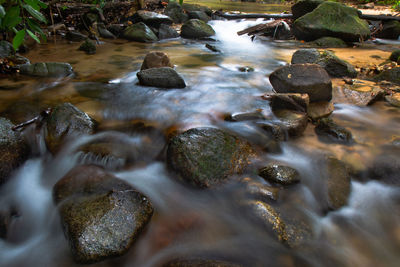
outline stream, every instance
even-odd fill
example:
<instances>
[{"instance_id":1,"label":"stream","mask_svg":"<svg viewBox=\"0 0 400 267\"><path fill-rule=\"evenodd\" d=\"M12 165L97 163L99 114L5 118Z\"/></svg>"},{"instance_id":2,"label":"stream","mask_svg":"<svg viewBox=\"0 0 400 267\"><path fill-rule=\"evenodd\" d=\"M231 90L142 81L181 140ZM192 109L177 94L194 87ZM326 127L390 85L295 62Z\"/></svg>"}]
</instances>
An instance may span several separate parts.
<instances>
[{"instance_id":1,"label":"stream","mask_svg":"<svg viewBox=\"0 0 400 267\"><path fill-rule=\"evenodd\" d=\"M26 55L32 62L47 61L70 62L78 76L60 79L14 78L0 80L0 115L9 117L14 123L21 123L34 117L47 107L64 102L70 102L99 122L100 134L75 140L54 157L47 151L41 134L28 127L24 133L34 148L35 155L16 170L9 182L0 188L0 210L16 209L16 213L8 233L7 240L0 240L0 266L80 266L73 261L61 227L60 218L52 198L52 189L55 183L81 160L74 151L80 145L100 137L108 130L121 131L129 135L129 142L145 149L142 155L135 155L141 162L127 169L118 169L120 162L105 160L99 163L115 169L114 174L130 184L148 197L154 206L155 212L147 228L126 255L97 263L92 266L160 266L168 260L187 255L232 261L248 266L398 266L400 259L400 191L398 187L377 180L365 181L356 175L357 170L367 167L377 155L384 154L392 138L400 133L400 111L382 101L364 108L342 103L336 104L332 118L351 131L356 142L352 145L330 144L319 140L310 122L303 136L281 143L281 153L263 153L259 159L264 165L273 161L287 164L297 169L302 177L301 183L281 191L278 202L289 207L289 217L295 214L304 219L311 229L310 237L301 245L292 249L282 244L233 204L238 197L235 186L228 183L219 190L195 190L176 181L166 166L164 159L147 156L158 152L166 145L165 136L174 129L182 130L206 126L221 128L243 137L254 144L262 144L267 138L259 129L245 122L229 122L224 120L224 115L259 110L267 117L272 117L268 102L259 96L273 91L267 76L277 68L286 64L287 57L295 50L295 46L286 48L277 43L266 40L251 41L248 36L238 36L236 32L258 23L257 21L211 21L217 40L214 44L223 53L213 53L204 46L206 42L187 40L179 38L152 44L144 44L119 40L105 43L99 46L96 55L86 55L76 50L79 44L69 44L61 40L41 45ZM318 159L328 153L352 166L351 194L347 205L335 211L324 213L319 205L320 200L321 174ZM165 90L139 86L136 76L145 55L152 50L166 52L188 86L184 89ZM241 176L253 179L261 179L251 170ZM242 72L238 69L244 66L254 67L254 72ZM132 131L139 123L144 131Z\"/></svg>"}]
</instances>

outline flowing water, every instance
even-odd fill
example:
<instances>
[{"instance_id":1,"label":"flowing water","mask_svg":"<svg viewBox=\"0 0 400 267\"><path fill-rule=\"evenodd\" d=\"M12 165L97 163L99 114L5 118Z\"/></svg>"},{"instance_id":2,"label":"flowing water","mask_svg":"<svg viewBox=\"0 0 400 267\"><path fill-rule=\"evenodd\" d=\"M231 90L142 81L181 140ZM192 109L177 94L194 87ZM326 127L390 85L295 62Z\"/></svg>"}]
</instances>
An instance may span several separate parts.
<instances>
[{"instance_id":1,"label":"flowing water","mask_svg":"<svg viewBox=\"0 0 400 267\"><path fill-rule=\"evenodd\" d=\"M310 123L303 137L282 143L282 153L262 153L255 166L259 167L273 161L289 164L300 172L302 179L300 184L282 190L278 202L287 208L289 217L301 216L310 229L310 236L299 246L291 249L277 241L263 226L250 219L247 213L234 204L240 195L236 184L229 183L218 190L195 190L176 182L174 175L166 168L165 156L154 157L166 146L165 134L198 126L212 126L228 130L242 136L257 146L269 140L265 134L251 124L223 121L225 114L261 110L265 116L273 119L268 102L259 96L272 91L267 75L285 63L285 55L292 53L268 41L252 41L246 36L239 37L235 33L258 22L252 21L216 21L211 23L217 32L215 46L224 53L214 53L206 49L203 42L178 39L151 44L117 41L100 45L96 55L88 56L76 50L79 44L51 43L38 47L27 56L34 62L46 60L71 62L78 77L59 79L4 79L0 81L0 114L9 116L16 124L29 119L47 107L64 102L71 102L97 120L103 133L77 140L54 157L46 150L41 134L28 127L25 133L34 148L35 155L16 170L11 180L0 189L0 210L15 210L12 223L6 240L0 240L0 266L79 266L73 262L67 241L63 234L57 209L51 198L51 187L81 159L75 149L80 145L102 137L105 131L122 129L128 142L138 147L141 152L132 156L140 162L127 169L117 168L124 163L97 159L88 159L116 169L115 175L131 184L149 198L155 208L155 213L146 230L125 256L95 264L95 266L158 266L171 259L188 256L227 260L249 266L397 266L400 261L400 191L398 187L377 181L364 181L356 175L358 170L368 167L372 159L385 150L392 137L400 132L400 113L383 102L367 107L358 107L346 104L337 104L333 116L338 123L352 131L356 143L350 146L325 143L318 139ZM325 213L321 207L321 171L317 161L327 153L332 154L349 164L353 170L350 199L348 205L336 211ZM166 51L189 87L184 89L162 90L137 85L136 75L145 54L150 51ZM260 181L254 167L240 176ZM254 72L240 73L238 67L253 66ZM142 131L137 131L137 125L141 125Z\"/></svg>"}]
</instances>

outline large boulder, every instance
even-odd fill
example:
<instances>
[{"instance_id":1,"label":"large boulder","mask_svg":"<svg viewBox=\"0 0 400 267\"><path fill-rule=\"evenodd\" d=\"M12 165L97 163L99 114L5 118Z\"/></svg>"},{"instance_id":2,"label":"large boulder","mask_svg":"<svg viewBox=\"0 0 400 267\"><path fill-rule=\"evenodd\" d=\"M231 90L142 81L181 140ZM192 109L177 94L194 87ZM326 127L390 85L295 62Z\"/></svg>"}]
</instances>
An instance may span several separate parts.
<instances>
[{"instance_id":1,"label":"large boulder","mask_svg":"<svg viewBox=\"0 0 400 267\"><path fill-rule=\"evenodd\" d=\"M330 101L332 97L332 82L327 72L320 66L316 64L293 64L293 65L281 67L273 72L269 77L269 79L275 91L279 93L308 93L311 102L320 101Z\"/></svg>"},{"instance_id":2,"label":"large boulder","mask_svg":"<svg viewBox=\"0 0 400 267\"><path fill-rule=\"evenodd\" d=\"M201 188L211 187L226 181L229 176L241 172L248 164L249 159L254 153L252 148L249 143L231 134L215 128L193 128L189 130L177 135L170 140L167 151L167 163L170 168L178 173L183 180L188 183Z\"/></svg>"},{"instance_id":3,"label":"large boulder","mask_svg":"<svg viewBox=\"0 0 400 267\"><path fill-rule=\"evenodd\" d=\"M306 14L311 12L316 8L322 3L325 1L323 0L300 0L290 7L293 15L293 18L294 20L303 16Z\"/></svg>"},{"instance_id":4,"label":"large boulder","mask_svg":"<svg viewBox=\"0 0 400 267\"><path fill-rule=\"evenodd\" d=\"M173 69L169 67L162 67L158 68L145 69L141 71L136 74L139 80L139 84L146 86L149 86L163 88L185 88L186 86L185 82L181 76Z\"/></svg>"},{"instance_id":5,"label":"large boulder","mask_svg":"<svg viewBox=\"0 0 400 267\"><path fill-rule=\"evenodd\" d=\"M153 212L152 205L144 195L137 191L127 183L117 178L98 167L85 165L73 169L57 182L53 189L53 198L58 207L63 228L75 260L80 263L91 263L100 261L104 259L119 256L127 252L150 220Z\"/></svg>"},{"instance_id":6,"label":"large boulder","mask_svg":"<svg viewBox=\"0 0 400 267\"><path fill-rule=\"evenodd\" d=\"M68 76L73 74L73 70L72 66L68 63L54 62L50 62L46 63L42 62L41 63L29 64L24 64L19 66L20 72L22 74L34 76L47 77L55 77Z\"/></svg>"},{"instance_id":7,"label":"large boulder","mask_svg":"<svg viewBox=\"0 0 400 267\"><path fill-rule=\"evenodd\" d=\"M400 22L395 20L389 20L391 21L383 22L383 26L382 29L377 35L378 38L390 39L394 39L396 40L399 38L400 34Z\"/></svg>"},{"instance_id":8,"label":"large boulder","mask_svg":"<svg viewBox=\"0 0 400 267\"><path fill-rule=\"evenodd\" d=\"M188 19L188 15L184 12L183 8L176 2L172 2L171 0L166 8L165 7L164 13L172 19L174 23L183 23L187 21Z\"/></svg>"},{"instance_id":9,"label":"large boulder","mask_svg":"<svg viewBox=\"0 0 400 267\"><path fill-rule=\"evenodd\" d=\"M18 131L13 131L12 129L14 125L7 119L0 117L0 185L4 183L9 179L12 172L26 160L29 155L30 150L25 140L23 139Z\"/></svg>"},{"instance_id":10,"label":"large boulder","mask_svg":"<svg viewBox=\"0 0 400 267\"><path fill-rule=\"evenodd\" d=\"M191 19L182 25L181 32L181 37L185 38L194 39L206 38L215 35L215 32L212 27L203 21L202 21L198 19Z\"/></svg>"},{"instance_id":11,"label":"large boulder","mask_svg":"<svg viewBox=\"0 0 400 267\"><path fill-rule=\"evenodd\" d=\"M357 9L351 8L339 3L327 1L318 6L315 10L295 20L293 27L293 31L297 39L308 41L312 41L321 37L330 36L339 38L347 42L356 42L360 40L366 40L370 35L370 31L367 22L359 18Z\"/></svg>"},{"instance_id":12,"label":"large boulder","mask_svg":"<svg viewBox=\"0 0 400 267\"><path fill-rule=\"evenodd\" d=\"M307 64L305 63L313 64L319 60L321 55L320 56L320 52L317 49L313 48L306 48L304 49L300 49L298 50L293 53L291 61L291 64Z\"/></svg>"},{"instance_id":13,"label":"large boulder","mask_svg":"<svg viewBox=\"0 0 400 267\"><path fill-rule=\"evenodd\" d=\"M93 133L95 128L96 124L88 115L69 103L64 103L55 107L46 121L46 131L45 138L46 144L49 150L53 153L58 152L64 143L78 136L83 135L89 135Z\"/></svg>"},{"instance_id":14,"label":"large boulder","mask_svg":"<svg viewBox=\"0 0 400 267\"><path fill-rule=\"evenodd\" d=\"M145 24L142 22L140 22L129 26L124 30L123 35L124 38L132 41L143 42L154 42L158 41L158 39L154 32Z\"/></svg>"},{"instance_id":15,"label":"large boulder","mask_svg":"<svg viewBox=\"0 0 400 267\"><path fill-rule=\"evenodd\" d=\"M173 68L174 66L171 62L167 54L163 52L149 52L145 57L141 67L141 70L149 69L152 68L169 67Z\"/></svg>"},{"instance_id":16,"label":"large boulder","mask_svg":"<svg viewBox=\"0 0 400 267\"><path fill-rule=\"evenodd\" d=\"M135 22L143 22L147 25L152 27L159 28L161 24L165 24L170 25L174 22L173 21L169 16L161 14L154 12L142 10L138 10L134 17Z\"/></svg>"}]
</instances>

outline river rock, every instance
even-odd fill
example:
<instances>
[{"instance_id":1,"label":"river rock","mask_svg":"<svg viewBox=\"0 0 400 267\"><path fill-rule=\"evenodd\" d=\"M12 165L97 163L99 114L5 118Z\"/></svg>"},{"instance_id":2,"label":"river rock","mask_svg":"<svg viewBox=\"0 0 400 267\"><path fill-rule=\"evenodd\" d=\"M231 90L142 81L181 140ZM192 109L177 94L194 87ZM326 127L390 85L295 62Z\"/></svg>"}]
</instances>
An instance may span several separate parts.
<instances>
[{"instance_id":1,"label":"river rock","mask_svg":"<svg viewBox=\"0 0 400 267\"><path fill-rule=\"evenodd\" d=\"M110 32L116 37L118 37L122 35L123 34L124 26L123 24L112 24L108 26L107 29Z\"/></svg>"},{"instance_id":2,"label":"river rock","mask_svg":"<svg viewBox=\"0 0 400 267\"><path fill-rule=\"evenodd\" d=\"M96 46L94 42L88 39L86 39L84 43L82 43L78 50L83 51L87 54L91 55L96 53Z\"/></svg>"},{"instance_id":3,"label":"river rock","mask_svg":"<svg viewBox=\"0 0 400 267\"><path fill-rule=\"evenodd\" d=\"M203 21L207 23L208 22L211 20L211 17L207 15L204 11L191 11L189 12L188 13L189 19L198 19Z\"/></svg>"},{"instance_id":4,"label":"river rock","mask_svg":"<svg viewBox=\"0 0 400 267\"><path fill-rule=\"evenodd\" d=\"M293 27L293 32L297 39L308 41L312 41L325 36L336 37L348 42L356 42L360 40L366 40L370 35L370 31L367 22L359 18L357 9L346 6L340 3L325 1L310 13L307 14L295 20Z\"/></svg>"},{"instance_id":5,"label":"river rock","mask_svg":"<svg viewBox=\"0 0 400 267\"><path fill-rule=\"evenodd\" d=\"M291 6L291 10L293 15L293 20L297 20L296 19L301 17L308 13L312 12L315 8L317 8L320 4L324 2L324 0L300 0Z\"/></svg>"},{"instance_id":6,"label":"river rock","mask_svg":"<svg viewBox=\"0 0 400 267\"><path fill-rule=\"evenodd\" d=\"M281 67L273 72L269 77L269 79L275 91L279 93L308 93L311 102L320 101L330 101L332 97L332 82L327 72L320 66L316 64L293 64L293 65Z\"/></svg>"},{"instance_id":7,"label":"river rock","mask_svg":"<svg viewBox=\"0 0 400 267\"><path fill-rule=\"evenodd\" d=\"M172 260L162 265L162 267L244 267L241 265L237 264L226 261L221 260L205 259L198 258L188 259L184 258L186 259L178 259Z\"/></svg>"},{"instance_id":8,"label":"river rock","mask_svg":"<svg viewBox=\"0 0 400 267\"><path fill-rule=\"evenodd\" d=\"M325 101L321 101L319 102L314 102L310 104L307 112L308 116L314 121L315 121L321 118L328 117L334 110L334 106L332 102Z\"/></svg>"},{"instance_id":9,"label":"river rock","mask_svg":"<svg viewBox=\"0 0 400 267\"><path fill-rule=\"evenodd\" d=\"M163 88L185 88L186 86L185 82L181 76L173 69L169 67L162 67L158 68L154 68L142 70L136 74L139 80L139 84L146 86L149 86Z\"/></svg>"},{"instance_id":10,"label":"river rock","mask_svg":"<svg viewBox=\"0 0 400 267\"><path fill-rule=\"evenodd\" d=\"M181 32L181 37L185 38L194 39L206 38L215 35L215 32L212 27L203 21L196 19L191 19L182 25Z\"/></svg>"},{"instance_id":11,"label":"river rock","mask_svg":"<svg viewBox=\"0 0 400 267\"><path fill-rule=\"evenodd\" d=\"M253 150L249 143L231 134L215 128L192 128L172 138L169 143L167 151L167 161L168 167L177 172L184 181L192 185L202 188L212 187L222 183L228 180L229 176L240 172L248 165L250 157L254 154Z\"/></svg>"},{"instance_id":12,"label":"river rock","mask_svg":"<svg viewBox=\"0 0 400 267\"><path fill-rule=\"evenodd\" d=\"M20 73L22 74L34 76L47 77L59 77L68 76L73 74L73 70L72 66L68 63L54 62L40 62L42 63L28 64L24 64L19 66Z\"/></svg>"},{"instance_id":13,"label":"river rock","mask_svg":"<svg viewBox=\"0 0 400 267\"><path fill-rule=\"evenodd\" d=\"M302 135L306 128L308 123L308 118L306 113L296 111L292 110L283 109L281 110L274 111L274 115L279 119L278 124L281 128L282 130L281 131L288 135L290 137L298 137Z\"/></svg>"},{"instance_id":14,"label":"river rock","mask_svg":"<svg viewBox=\"0 0 400 267\"><path fill-rule=\"evenodd\" d=\"M320 58L320 53L317 49L313 48L308 48L306 49L300 49L298 50L292 55L291 64L307 64L305 63L313 64L319 60Z\"/></svg>"},{"instance_id":15,"label":"river rock","mask_svg":"<svg viewBox=\"0 0 400 267\"><path fill-rule=\"evenodd\" d=\"M260 169L258 174L265 179L270 182L279 184L284 185L289 185L300 182L300 176L296 169L293 168L288 166L275 164L271 164L261 169Z\"/></svg>"},{"instance_id":16,"label":"river rock","mask_svg":"<svg viewBox=\"0 0 400 267\"><path fill-rule=\"evenodd\" d=\"M152 205L146 197L125 182L105 172L101 168L93 166L80 166L73 169L57 182L53 189L53 197L58 207L64 231L69 242L71 250L75 260L80 263L91 263L125 254L139 236L151 218L153 211Z\"/></svg>"},{"instance_id":17,"label":"river rock","mask_svg":"<svg viewBox=\"0 0 400 267\"><path fill-rule=\"evenodd\" d=\"M256 110L257 111L247 112L243 112L230 114L225 117L226 122L227 121L238 122L245 121L260 120L264 120L265 118L263 114L260 111Z\"/></svg>"},{"instance_id":18,"label":"river rock","mask_svg":"<svg viewBox=\"0 0 400 267\"><path fill-rule=\"evenodd\" d=\"M158 37L160 40L164 39L168 39L175 38L179 37L179 34L175 29L168 25L164 24L162 24L159 29L158 32Z\"/></svg>"},{"instance_id":19,"label":"river rock","mask_svg":"<svg viewBox=\"0 0 400 267\"><path fill-rule=\"evenodd\" d=\"M166 8L165 7L164 13L172 19L174 23L183 23L187 21L188 19L188 15L184 12L183 8L176 2L172 2L171 0Z\"/></svg>"},{"instance_id":20,"label":"river rock","mask_svg":"<svg viewBox=\"0 0 400 267\"><path fill-rule=\"evenodd\" d=\"M348 143L352 142L352 135L350 131L345 128L338 125L331 119L329 118L323 118L319 120L318 121L315 130L316 134L320 136L324 139L324 138L336 143Z\"/></svg>"},{"instance_id":21,"label":"river rock","mask_svg":"<svg viewBox=\"0 0 400 267\"><path fill-rule=\"evenodd\" d=\"M390 56L389 59L392 61L397 62L400 56L400 49L393 51Z\"/></svg>"},{"instance_id":22,"label":"river rock","mask_svg":"<svg viewBox=\"0 0 400 267\"><path fill-rule=\"evenodd\" d=\"M46 144L49 150L54 154L59 151L62 146L65 142L73 139L77 137L77 136L93 134L96 124L93 119L88 116L88 115L69 103L64 103L55 107L46 121L46 131L45 138Z\"/></svg>"},{"instance_id":23,"label":"river rock","mask_svg":"<svg viewBox=\"0 0 400 267\"><path fill-rule=\"evenodd\" d=\"M369 165L369 168L367 172L367 177L371 179L375 179L383 182L387 184L393 185L400 186L400 175L399 177L400 169L400 146L395 146L390 149L385 149L381 154L377 155Z\"/></svg>"},{"instance_id":24,"label":"river rock","mask_svg":"<svg viewBox=\"0 0 400 267\"><path fill-rule=\"evenodd\" d=\"M81 32L73 31L68 31L65 36L65 37L68 41L75 42L79 42L84 41L89 37L85 35L80 33Z\"/></svg>"},{"instance_id":25,"label":"river rock","mask_svg":"<svg viewBox=\"0 0 400 267\"><path fill-rule=\"evenodd\" d=\"M104 23L97 23L97 30L100 36L100 37L110 39L114 39L117 37L114 34L107 29Z\"/></svg>"},{"instance_id":26,"label":"river rock","mask_svg":"<svg viewBox=\"0 0 400 267\"><path fill-rule=\"evenodd\" d=\"M151 27L159 28L161 24L165 24L170 25L174 22L173 21L169 16L150 11L142 10L138 10L134 17L134 21L137 22L143 22L147 25Z\"/></svg>"},{"instance_id":27,"label":"river rock","mask_svg":"<svg viewBox=\"0 0 400 267\"><path fill-rule=\"evenodd\" d=\"M158 39L154 32L145 24L142 22L140 22L129 26L124 30L123 35L124 38L132 41L143 42L154 42L158 41Z\"/></svg>"},{"instance_id":28,"label":"river rock","mask_svg":"<svg viewBox=\"0 0 400 267\"><path fill-rule=\"evenodd\" d=\"M171 62L167 54L163 52L151 52L146 55L142 64L141 69L142 70L153 68L168 67L173 68L174 66Z\"/></svg>"},{"instance_id":29,"label":"river rock","mask_svg":"<svg viewBox=\"0 0 400 267\"><path fill-rule=\"evenodd\" d=\"M332 37L322 37L314 41L313 42L313 43L320 47L329 48L345 48L349 46L342 40L343 39Z\"/></svg>"},{"instance_id":30,"label":"river rock","mask_svg":"<svg viewBox=\"0 0 400 267\"><path fill-rule=\"evenodd\" d=\"M384 80L395 83L400 85L400 67L396 67L391 69L385 70L378 75L374 78L376 81L380 81Z\"/></svg>"},{"instance_id":31,"label":"river rock","mask_svg":"<svg viewBox=\"0 0 400 267\"><path fill-rule=\"evenodd\" d=\"M3 40L1 40L0 43L0 58L5 58L15 54L14 49L11 43L7 41Z\"/></svg>"},{"instance_id":32,"label":"river rock","mask_svg":"<svg viewBox=\"0 0 400 267\"><path fill-rule=\"evenodd\" d=\"M335 94L335 102L343 102L352 104L360 106L365 106L370 105L379 100L383 98L385 92L374 83L369 81L359 80L354 80L352 85L346 85L339 87L337 92Z\"/></svg>"},{"instance_id":33,"label":"river rock","mask_svg":"<svg viewBox=\"0 0 400 267\"><path fill-rule=\"evenodd\" d=\"M256 181L252 181L250 178L246 177L240 181L240 184L244 185L244 197L251 199L265 201L274 201L278 200L279 196L279 191L281 190L277 187L273 187L263 183ZM241 196L240 199L243 199L243 196Z\"/></svg>"},{"instance_id":34,"label":"river rock","mask_svg":"<svg viewBox=\"0 0 400 267\"><path fill-rule=\"evenodd\" d=\"M309 98L308 94L289 93L283 94L285 93L276 93L274 94L267 94L263 95L263 99L268 99L270 102L271 109L274 111L282 109L286 109L293 110L306 113L309 105Z\"/></svg>"},{"instance_id":35,"label":"river rock","mask_svg":"<svg viewBox=\"0 0 400 267\"><path fill-rule=\"evenodd\" d=\"M390 104L395 107L399 107L400 109L400 93L394 93L391 95L385 96L385 100Z\"/></svg>"},{"instance_id":36,"label":"river rock","mask_svg":"<svg viewBox=\"0 0 400 267\"><path fill-rule=\"evenodd\" d=\"M11 128L15 126L7 119L0 117L0 185L4 184L5 182L9 180L11 173L27 159L30 153L30 149L26 141L23 139L18 131L13 131Z\"/></svg>"},{"instance_id":37,"label":"river rock","mask_svg":"<svg viewBox=\"0 0 400 267\"><path fill-rule=\"evenodd\" d=\"M183 3L182 8L188 12L199 11L203 12L210 17L213 15L213 12L211 8L201 5L193 4Z\"/></svg>"},{"instance_id":38,"label":"river rock","mask_svg":"<svg viewBox=\"0 0 400 267\"><path fill-rule=\"evenodd\" d=\"M382 29L377 35L378 38L388 39L392 39L396 40L399 38L400 34L400 22L395 20L388 20L390 21L385 21L384 20Z\"/></svg>"}]
</instances>

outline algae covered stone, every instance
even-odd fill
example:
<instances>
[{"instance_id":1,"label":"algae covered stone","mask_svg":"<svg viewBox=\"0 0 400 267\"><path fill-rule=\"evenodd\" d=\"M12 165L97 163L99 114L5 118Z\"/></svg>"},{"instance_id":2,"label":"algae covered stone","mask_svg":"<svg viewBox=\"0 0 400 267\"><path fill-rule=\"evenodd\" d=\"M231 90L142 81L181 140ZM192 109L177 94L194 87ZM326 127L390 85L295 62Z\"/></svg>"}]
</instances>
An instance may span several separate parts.
<instances>
[{"instance_id":1,"label":"algae covered stone","mask_svg":"<svg viewBox=\"0 0 400 267\"><path fill-rule=\"evenodd\" d=\"M140 22L129 26L124 30L123 35L124 38L132 41L143 42L154 42L158 41L158 39L154 32L145 24L142 22Z\"/></svg>"},{"instance_id":2,"label":"algae covered stone","mask_svg":"<svg viewBox=\"0 0 400 267\"><path fill-rule=\"evenodd\" d=\"M213 28L209 25L203 21L198 19L192 19L183 24L181 30L181 35L183 38L196 39L211 37L211 36L215 35L215 32Z\"/></svg>"}]
</instances>

